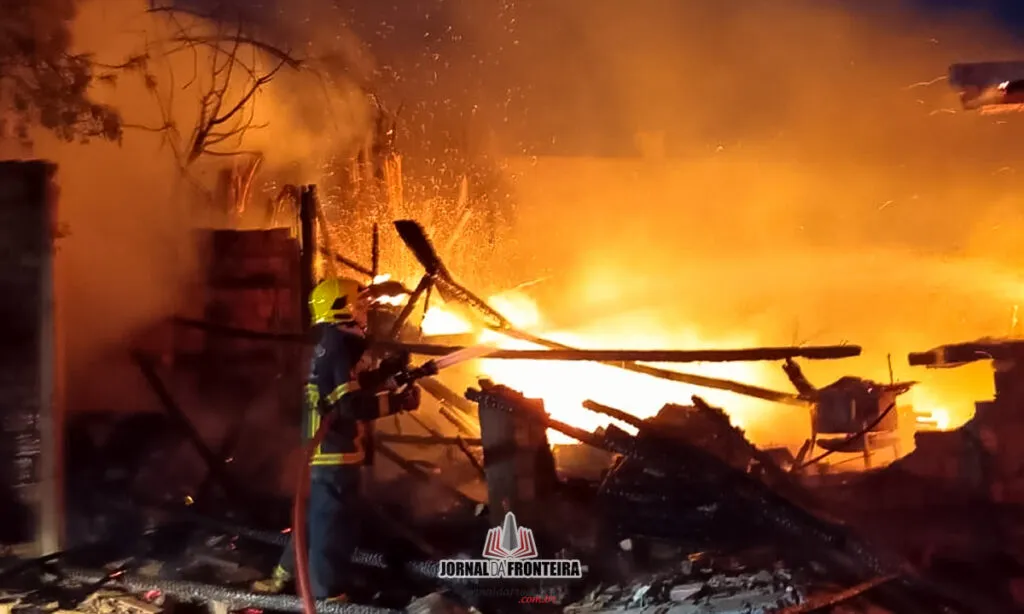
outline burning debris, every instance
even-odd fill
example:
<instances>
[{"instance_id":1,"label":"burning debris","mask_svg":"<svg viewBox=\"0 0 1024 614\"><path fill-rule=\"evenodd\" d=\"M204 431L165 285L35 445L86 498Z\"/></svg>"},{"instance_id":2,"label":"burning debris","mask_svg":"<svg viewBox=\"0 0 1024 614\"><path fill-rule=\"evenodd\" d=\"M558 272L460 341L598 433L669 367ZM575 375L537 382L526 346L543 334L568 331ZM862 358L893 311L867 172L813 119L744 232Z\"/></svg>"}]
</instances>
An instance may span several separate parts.
<instances>
[{"instance_id":1,"label":"burning debris","mask_svg":"<svg viewBox=\"0 0 1024 614\"><path fill-rule=\"evenodd\" d=\"M586 350L533 335L454 280L418 224L405 220L396 227L426 271L412 291L368 268L375 308L370 333L378 348L435 358L416 374L435 408L395 422L426 433L374 433L371 450L394 471L361 512L370 522L352 562L359 566L348 602L317 602L318 613L377 614L399 610L508 609L508 600L488 596L488 578L439 572L440 561L477 563L476 552L518 563L525 552L548 568L581 570L570 577L518 578L510 585L524 595L553 594L570 612L655 609L678 612L800 612L857 599L895 613L925 611L998 613L1001 606L975 600L913 569L903 552L883 547L836 518L835 492L824 498L801 479L802 459L752 445L734 415L694 393L660 403L654 412L633 405L646 386L668 382L667 397L680 394L680 385L715 389L809 409L818 432L865 438L890 429L891 405L911 384L880 384L849 376L819 390L807 381L792 360L840 358L859 354L857 346L709 350ZM67 551L16 563L0 573L32 608L57 601L63 609L154 614L178 603L209 603L222 610L303 611L301 599L290 595L257 595L239 587L271 565L273 552L288 538L284 498L254 491L234 475L232 457L247 421L238 420L219 446L211 443L164 374L167 363L140 352L135 363L164 413L113 436L105 446L79 433L68 475L72 508L93 518L78 523L80 543ZM587 365L635 378L615 406L586 396L573 409L607 417L613 422L597 430L582 429L563 408L573 397L538 395L492 375L460 396L437 369L453 356L482 357L482 341L492 364ZM260 344L296 349L309 342L302 333L245 329L244 309L217 322L182 318L178 325L203 332L205 350L220 357L219 337L246 341L231 347L266 367L289 352L255 352ZM678 372L648 362L783 361L798 394L774 391L723 378ZM442 346L409 320L433 291L475 323L468 340ZM596 476L561 473L551 445L553 434L595 450ZM170 468L185 448L204 466L188 493L171 492L169 474L156 472L157 479L139 480L151 467ZM593 379L554 379L546 392L601 383ZM1004 361L1016 360L1015 349L989 347L973 349ZM313 192L301 191L307 216L315 220ZM83 462L93 456L110 461L103 467ZM155 452L160 438L176 440ZM126 439L138 445L117 453ZM501 539L504 530L524 539ZM115 588L132 597L112 597Z\"/></svg>"},{"instance_id":2,"label":"burning debris","mask_svg":"<svg viewBox=\"0 0 1024 614\"><path fill-rule=\"evenodd\" d=\"M811 418L811 436L800 452L796 462L800 469L816 464L832 453L841 452L861 452L866 466L870 468L874 450L881 447L892 447L896 458L901 456L899 449L899 412L897 408L897 397L909 391L915 382L882 384L855 377L844 377L821 389L815 387L807 380L799 366L791 359L787 359L782 368L802 398L812 403ZM814 456L816 446L827 451L823 454L806 461L805 456ZM841 438L829 437L841 434Z\"/></svg>"},{"instance_id":3,"label":"burning debris","mask_svg":"<svg viewBox=\"0 0 1024 614\"><path fill-rule=\"evenodd\" d=\"M949 84L959 91L962 105L965 110L979 110L983 113L1004 113L1024 110L1024 62L1016 61L953 64L949 69Z\"/></svg>"}]
</instances>

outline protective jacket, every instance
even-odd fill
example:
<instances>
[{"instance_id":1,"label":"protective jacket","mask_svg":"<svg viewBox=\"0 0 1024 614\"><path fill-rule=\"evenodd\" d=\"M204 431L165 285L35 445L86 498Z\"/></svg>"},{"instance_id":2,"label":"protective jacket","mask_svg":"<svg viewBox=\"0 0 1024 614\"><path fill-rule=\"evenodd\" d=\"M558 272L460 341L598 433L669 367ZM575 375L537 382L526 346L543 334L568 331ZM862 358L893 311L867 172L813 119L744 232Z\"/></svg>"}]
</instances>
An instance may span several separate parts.
<instances>
[{"instance_id":1,"label":"protective jacket","mask_svg":"<svg viewBox=\"0 0 1024 614\"><path fill-rule=\"evenodd\" d=\"M366 459L364 422L391 415L401 408L391 390L379 390L377 386L359 386L359 375L370 366L366 355L367 343L362 331L354 326L339 327L331 324L318 325L321 340L314 349L306 390L303 423L303 437L307 441L313 438L327 412L336 412L333 423L312 458L312 466L362 465Z\"/></svg>"}]
</instances>

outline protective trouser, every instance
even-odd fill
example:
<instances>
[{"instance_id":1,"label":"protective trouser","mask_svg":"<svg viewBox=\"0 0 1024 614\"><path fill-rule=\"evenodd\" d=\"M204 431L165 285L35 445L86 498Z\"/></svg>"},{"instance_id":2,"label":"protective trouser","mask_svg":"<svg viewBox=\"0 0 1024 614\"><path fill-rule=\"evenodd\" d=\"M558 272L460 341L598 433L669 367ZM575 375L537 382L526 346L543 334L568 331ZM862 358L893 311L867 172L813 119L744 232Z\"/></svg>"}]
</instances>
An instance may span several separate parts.
<instances>
[{"instance_id":1,"label":"protective trouser","mask_svg":"<svg viewBox=\"0 0 1024 614\"><path fill-rule=\"evenodd\" d=\"M346 580L350 577L351 560L359 533L359 516L358 507L361 468L357 464L326 467L313 467L307 507L307 533L309 578L313 597L317 599L336 597L345 592ZM295 576L294 547L293 540L289 539L278 565L291 576Z\"/></svg>"}]
</instances>

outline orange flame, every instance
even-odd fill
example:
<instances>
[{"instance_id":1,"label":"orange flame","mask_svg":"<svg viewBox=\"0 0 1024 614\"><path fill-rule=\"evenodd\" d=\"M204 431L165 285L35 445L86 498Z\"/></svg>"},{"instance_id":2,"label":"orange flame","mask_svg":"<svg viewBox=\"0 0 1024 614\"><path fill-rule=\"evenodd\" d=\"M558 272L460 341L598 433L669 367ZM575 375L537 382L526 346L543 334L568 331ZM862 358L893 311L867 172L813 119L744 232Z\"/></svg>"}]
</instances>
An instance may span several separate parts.
<instances>
[{"instance_id":1,"label":"orange flame","mask_svg":"<svg viewBox=\"0 0 1024 614\"><path fill-rule=\"evenodd\" d=\"M641 418L653 416L667 403L688 404L691 396L697 394L712 404L719 404L728 409L732 423L742 428L770 415L764 402L704 388L699 388L637 374L606 365L586 362L491 359L481 361L480 374L522 392L527 396L544 399L547 410L554 418L584 429L593 430L613 422L611 418L583 409L582 402L589 400L628 411ZM615 322L615 325L581 327L571 331L544 330L544 321L536 303L520 292L509 292L488 298L488 302L518 327L539 333L554 341L581 348L651 349L671 346L697 349L716 347L738 347L755 344L756 339L707 340L692 331L675 329L644 317ZM698 374L741 381L763 380L765 366L749 363L720 363L716 364L687 364L686 371ZM474 333L471 323L453 311L433 305L424 316L423 330L426 335L445 335ZM507 337L497 332L487 330L477 333L480 342L493 341L504 349L537 349L531 343ZM554 443L570 443L574 441L559 433L550 432L549 439ZM669 369L674 365L659 365Z\"/></svg>"}]
</instances>

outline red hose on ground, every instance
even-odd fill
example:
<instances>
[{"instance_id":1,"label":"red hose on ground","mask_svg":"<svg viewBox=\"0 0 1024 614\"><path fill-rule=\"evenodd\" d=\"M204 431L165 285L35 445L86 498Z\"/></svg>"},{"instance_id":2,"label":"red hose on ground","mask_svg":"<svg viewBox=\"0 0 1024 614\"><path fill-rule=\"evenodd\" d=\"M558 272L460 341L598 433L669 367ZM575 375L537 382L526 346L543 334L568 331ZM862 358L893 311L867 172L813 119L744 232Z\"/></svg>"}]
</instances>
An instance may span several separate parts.
<instances>
[{"instance_id":1,"label":"red hose on ground","mask_svg":"<svg viewBox=\"0 0 1024 614\"><path fill-rule=\"evenodd\" d=\"M316 450L320 445L332 421L333 411L325 415L312 440L308 443L299 469L292 509L292 526L297 588L302 604L304 614L316 614L316 602L311 591L308 568L307 517L306 513L312 462Z\"/></svg>"}]
</instances>

